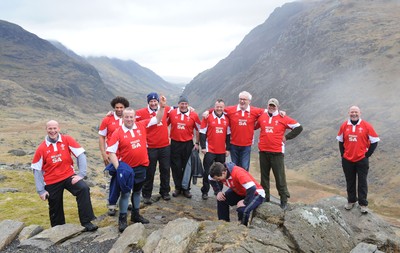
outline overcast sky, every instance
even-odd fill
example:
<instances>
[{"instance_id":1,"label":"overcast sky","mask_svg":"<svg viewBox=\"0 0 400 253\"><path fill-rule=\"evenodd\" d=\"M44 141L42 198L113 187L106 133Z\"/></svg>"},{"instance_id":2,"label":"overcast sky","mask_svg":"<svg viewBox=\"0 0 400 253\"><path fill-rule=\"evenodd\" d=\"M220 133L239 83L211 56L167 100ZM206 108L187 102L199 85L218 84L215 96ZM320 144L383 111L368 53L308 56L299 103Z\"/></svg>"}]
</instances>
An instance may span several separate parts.
<instances>
[{"instance_id":1,"label":"overcast sky","mask_svg":"<svg viewBox=\"0 0 400 253\"><path fill-rule=\"evenodd\" d=\"M132 0L95 0L91 1L73 0L5 0L0 2L0 19L22 26L26 30L35 34L44 39L58 41L79 55L84 56L105 56L127 60L134 60L139 64L152 70L166 80L175 82L179 81L188 82L199 73L214 66L222 59L228 56L249 32L258 25L263 23L274 10L290 0Z\"/></svg>"}]
</instances>

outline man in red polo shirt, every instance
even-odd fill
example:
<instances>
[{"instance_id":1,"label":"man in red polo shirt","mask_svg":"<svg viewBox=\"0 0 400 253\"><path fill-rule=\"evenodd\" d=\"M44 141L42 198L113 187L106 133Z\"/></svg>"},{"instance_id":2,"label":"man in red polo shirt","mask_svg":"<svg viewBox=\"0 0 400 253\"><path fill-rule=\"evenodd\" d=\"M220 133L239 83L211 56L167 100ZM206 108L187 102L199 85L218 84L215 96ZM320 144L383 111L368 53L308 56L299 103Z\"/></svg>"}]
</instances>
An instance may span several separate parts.
<instances>
[{"instance_id":1,"label":"man in red polo shirt","mask_svg":"<svg viewBox=\"0 0 400 253\"><path fill-rule=\"evenodd\" d=\"M251 150L251 146L253 143L254 131L255 123L258 118L264 111L264 109L250 106L252 96L248 91L243 91L239 93L239 104L234 106L229 106L225 108L226 116L230 119L231 136L231 140L230 153L232 162L248 171L249 171Z\"/></svg>"},{"instance_id":2,"label":"man in red polo shirt","mask_svg":"<svg viewBox=\"0 0 400 253\"><path fill-rule=\"evenodd\" d=\"M112 115L108 115L104 117L100 125L98 133L99 133L99 146L101 153L105 166L107 166L110 162L108 155L106 152L107 145L106 143L110 138L113 132L122 125L122 116L123 110L129 106L129 102L125 97L116 96L110 103L114 111Z\"/></svg>"},{"instance_id":3,"label":"man in red polo shirt","mask_svg":"<svg viewBox=\"0 0 400 253\"><path fill-rule=\"evenodd\" d=\"M113 113L104 117L100 125L98 133L99 135L99 147L105 166L107 166L110 162L108 155L106 151L107 146L107 142L111 137L113 132L122 125L122 116L123 110L129 106L129 102L125 97L116 96L110 103L114 111ZM108 214L113 217L116 213L116 203L110 203L110 199L118 199L109 196L107 204L108 208ZM105 175L107 182L107 190L108 190L110 178L107 172Z\"/></svg>"},{"instance_id":4,"label":"man in red polo shirt","mask_svg":"<svg viewBox=\"0 0 400 253\"><path fill-rule=\"evenodd\" d=\"M347 194L348 202L345 206L345 210L350 210L354 207L356 202L358 201L361 213L366 215L368 212L368 202L367 198L368 188L368 184L367 179L369 167L369 158L373 153L377 146L380 139L371 124L361 119L361 109L357 106L351 106L348 113L349 119L342 124L336 138L339 142L339 147L342 159L342 165L346 180L347 188Z\"/></svg>"},{"instance_id":5,"label":"man in red polo shirt","mask_svg":"<svg viewBox=\"0 0 400 253\"><path fill-rule=\"evenodd\" d=\"M152 202L151 198L152 194L154 178L156 170L157 162L159 163L160 179L160 186L159 193L164 200L170 200L170 147L169 135L167 118L169 113L164 113L163 117L160 123L146 128L147 134L147 149L150 163L147 170L146 180L143 186L142 193L144 204L151 204ZM159 102L159 94L152 92L147 95L148 106L136 111L136 120L140 121L145 119L149 119L156 116L156 114L160 107ZM164 111L167 112L170 110L170 106L166 106Z\"/></svg>"},{"instance_id":6,"label":"man in red polo shirt","mask_svg":"<svg viewBox=\"0 0 400 253\"><path fill-rule=\"evenodd\" d=\"M193 148L199 150L199 136L198 131L201 123L197 113L189 110L189 106L188 99L184 96L180 96L178 103L178 108L169 111L169 115L168 122L171 126L170 132L171 144L171 167L173 179L175 186L175 190L172 195L176 197L182 193L186 198L191 198L190 187L187 189L182 189L182 181L185 167L191 155ZM196 129L196 137L194 140L194 132Z\"/></svg>"},{"instance_id":7,"label":"man in red polo shirt","mask_svg":"<svg viewBox=\"0 0 400 253\"><path fill-rule=\"evenodd\" d=\"M285 210L287 209L287 200L290 196L287 186L284 161L284 154L286 141L294 138L302 132L303 128L297 121L287 116L283 117L279 116L279 103L277 99L271 98L268 102L268 110L257 119L256 129L260 128L259 143L258 142L261 179L261 184L266 192L266 197L265 201L269 202L270 198L270 172L272 168L275 179L277 189L280 196L280 207ZM286 130L290 129L289 133L285 135Z\"/></svg>"},{"instance_id":8,"label":"man in red polo shirt","mask_svg":"<svg viewBox=\"0 0 400 253\"><path fill-rule=\"evenodd\" d=\"M202 193L202 199L204 200L208 199L208 193L210 188L208 176L210 167L214 162L218 162L225 163L226 156L229 156L230 142L230 133L229 120L224 114L225 103L222 99L218 99L215 103L214 109L208 117L202 119L200 131L200 142L202 153L204 154L203 163L204 170L203 179L203 185L201 189Z\"/></svg>"},{"instance_id":9,"label":"man in red polo shirt","mask_svg":"<svg viewBox=\"0 0 400 253\"><path fill-rule=\"evenodd\" d=\"M211 184L216 192L218 192L217 197L217 201L218 219L221 220L230 221L230 206L237 205L238 219L243 225L247 226L250 215L252 211L264 202L265 193L263 188L259 184L250 174L249 172L231 162L224 164L217 162L211 166L209 179ZM222 189L216 182L221 182L230 189L222 193Z\"/></svg>"},{"instance_id":10,"label":"man in red polo shirt","mask_svg":"<svg viewBox=\"0 0 400 253\"><path fill-rule=\"evenodd\" d=\"M136 117L135 110L131 108L125 108L123 115L123 124L119 129L115 130L108 143L109 145L107 149L111 162L115 168L119 168L119 161L122 161L130 166L134 171L134 182L131 199L132 203L132 207L131 222L139 222L145 224L150 222L139 214L141 189L146 178L146 171L149 164L147 149L147 132L146 128L161 122L166 104L166 98L161 96L160 108L155 117L137 122L136 121ZM122 232L127 226L127 213L129 198L129 192L125 193L121 193L120 200L119 230ZM118 151L119 157L115 156Z\"/></svg>"},{"instance_id":11,"label":"man in red polo shirt","mask_svg":"<svg viewBox=\"0 0 400 253\"><path fill-rule=\"evenodd\" d=\"M75 196L77 201L79 217L81 225L85 227L85 231L95 231L98 227L90 222L96 218L93 212L90 196L90 189L83 179L86 175L87 160L86 159L85 150L71 137L67 135L61 135L59 125L57 121L51 120L46 124L47 135L36 151L31 166L34 174L36 189L40 197L43 201L48 200L50 221L52 227L59 225L65 224L65 220L63 204L63 195L64 189L68 190L71 194ZM79 174L75 174L73 161L71 154L77 158L77 165L79 170Z\"/></svg>"},{"instance_id":12,"label":"man in red polo shirt","mask_svg":"<svg viewBox=\"0 0 400 253\"><path fill-rule=\"evenodd\" d=\"M259 116L263 113L265 109L251 106L250 105L252 99L252 95L248 91L243 91L239 93L239 105L225 107L225 116L229 117L231 132L231 138L230 153L232 162L245 169L248 171L250 164L251 146L253 143L254 134L254 130L255 124ZM203 115L206 119L211 111L206 111ZM284 117L286 113L284 111L280 111L280 115Z\"/></svg>"}]
</instances>

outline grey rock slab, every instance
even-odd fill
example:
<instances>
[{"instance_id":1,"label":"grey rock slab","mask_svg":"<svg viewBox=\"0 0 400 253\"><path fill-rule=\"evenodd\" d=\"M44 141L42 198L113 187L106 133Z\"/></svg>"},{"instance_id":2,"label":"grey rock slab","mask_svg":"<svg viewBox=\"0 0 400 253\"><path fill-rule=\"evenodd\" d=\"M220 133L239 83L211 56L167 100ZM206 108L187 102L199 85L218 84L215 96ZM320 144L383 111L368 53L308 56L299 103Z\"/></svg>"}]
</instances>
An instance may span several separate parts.
<instances>
[{"instance_id":1,"label":"grey rock slab","mask_svg":"<svg viewBox=\"0 0 400 253\"><path fill-rule=\"evenodd\" d=\"M66 224L62 225L59 225L43 231L40 233L20 243L19 247L23 248L26 247L36 247L44 250L55 244L59 244L82 233L83 227L79 225L75 224Z\"/></svg>"},{"instance_id":2,"label":"grey rock slab","mask_svg":"<svg viewBox=\"0 0 400 253\"><path fill-rule=\"evenodd\" d=\"M144 225L140 223L135 223L127 227L114 244L109 252L110 253L115 253L130 252L130 248L131 249L141 241L144 241L146 238L146 233Z\"/></svg>"},{"instance_id":3,"label":"grey rock slab","mask_svg":"<svg viewBox=\"0 0 400 253\"><path fill-rule=\"evenodd\" d=\"M318 207L306 206L308 207L300 207L286 213L284 226L286 235L288 235L296 247L301 252L349 252L355 245L351 237L347 230L343 228L342 222L336 222L341 219L340 217L340 212L325 209Z\"/></svg>"},{"instance_id":4,"label":"grey rock slab","mask_svg":"<svg viewBox=\"0 0 400 253\"><path fill-rule=\"evenodd\" d=\"M363 243L360 243L354 248L349 252L351 253L375 253L377 250L377 246L375 245L362 242Z\"/></svg>"},{"instance_id":5,"label":"grey rock slab","mask_svg":"<svg viewBox=\"0 0 400 253\"><path fill-rule=\"evenodd\" d=\"M154 251L154 253L184 253L188 251L188 247L191 240L196 236L199 229L199 222L191 219L184 218L180 218L175 220L168 223L163 230L162 237Z\"/></svg>"},{"instance_id":6,"label":"grey rock slab","mask_svg":"<svg viewBox=\"0 0 400 253\"><path fill-rule=\"evenodd\" d=\"M154 252L155 249L162 237L162 229L160 229L155 231L154 231L147 237L146 242L142 249L144 253L150 253Z\"/></svg>"},{"instance_id":7,"label":"grey rock slab","mask_svg":"<svg viewBox=\"0 0 400 253\"><path fill-rule=\"evenodd\" d=\"M24 227L20 233L18 237L18 240L21 242L34 236L38 234L43 231L43 227L38 225L29 225L31 226Z\"/></svg>"},{"instance_id":8,"label":"grey rock slab","mask_svg":"<svg viewBox=\"0 0 400 253\"><path fill-rule=\"evenodd\" d=\"M0 222L0 250L1 250L12 242L20 232L23 228L25 226L23 222L16 221L10 220L4 220Z\"/></svg>"}]
</instances>

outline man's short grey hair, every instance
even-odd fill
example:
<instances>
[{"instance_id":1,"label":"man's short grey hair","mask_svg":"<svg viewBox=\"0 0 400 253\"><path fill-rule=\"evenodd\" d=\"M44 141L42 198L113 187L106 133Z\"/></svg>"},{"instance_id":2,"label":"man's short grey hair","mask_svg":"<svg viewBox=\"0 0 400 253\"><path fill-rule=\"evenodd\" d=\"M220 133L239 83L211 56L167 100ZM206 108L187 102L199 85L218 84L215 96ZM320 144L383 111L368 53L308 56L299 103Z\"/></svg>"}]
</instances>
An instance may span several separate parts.
<instances>
[{"instance_id":1,"label":"man's short grey hair","mask_svg":"<svg viewBox=\"0 0 400 253\"><path fill-rule=\"evenodd\" d=\"M136 114L135 110L131 107L127 107L123 110L123 114L125 114L125 112L134 112Z\"/></svg>"},{"instance_id":2,"label":"man's short grey hair","mask_svg":"<svg viewBox=\"0 0 400 253\"><path fill-rule=\"evenodd\" d=\"M245 91L243 91L239 93L239 99L241 95L243 95L247 97L247 99L252 100L252 96L249 92Z\"/></svg>"}]
</instances>

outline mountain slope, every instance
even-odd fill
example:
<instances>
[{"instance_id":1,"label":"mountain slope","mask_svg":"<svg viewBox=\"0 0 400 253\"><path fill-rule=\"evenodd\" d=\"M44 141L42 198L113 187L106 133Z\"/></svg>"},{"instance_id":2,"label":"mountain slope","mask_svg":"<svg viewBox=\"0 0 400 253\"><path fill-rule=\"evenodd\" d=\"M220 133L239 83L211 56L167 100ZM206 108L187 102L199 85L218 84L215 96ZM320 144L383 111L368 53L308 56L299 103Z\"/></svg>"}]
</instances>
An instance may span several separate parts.
<instances>
[{"instance_id":1,"label":"mountain slope","mask_svg":"<svg viewBox=\"0 0 400 253\"><path fill-rule=\"evenodd\" d=\"M281 107L304 126L304 132L294 140L287 143L286 163L289 168L298 170L320 182L343 188L345 184L337 144L335 139L339 126L347 117L347 109L354 104L359 105L363 113L361 117L373 124L382 140L375 154L370 160L370 195L375 196L374 202L392 207L394 203L400 203L400 169L398 165L400 160L399 145L400 133L392 128L399 125L400 104L397 97L400 92L400 28L399 23L400 1L387 1L326 0L289 3L277 8L265 22L250 32L231 54L213 68L198 75L185 89L184 94L188 96L194 107L203 109L212 106L214 100L219 97L224 98L228 104L237 104L239 91L246 90L253 94L252 104L263 108L268 98L275 97L281 102Z\"/></svg>"},{"instance_id":2,"label":"mountain slope","mask_svg":"<svg viewBox=\"0 0 400 253\"><path fill-rule=\"evenodd\" d=\"M181 89L177 86L169 83L164 80L150 69L146 68L131 60L126 61L115 58L111 59L107 57L89 57L85 59L98 70L107 87L115 94L120 94L127 97L132 104L131 107L138 108L147 105L146 97L148 93L155 91L160 94L165 94L171 103L175 102L177 96L181 93Z\"/></svg>"},{"instance_id":3,"label":"mountain slope","mask_svg":"<svg viewBox=\"0 0 400 253\"><path fill-rule=\"evenodd\" d=\"M44 40L14 24L4 21L0 21L0 78L1 86L0 104L8 106L14 106L21 103L27 106L32 106L44 109L54 109L64 111L68 111L70 107L87 112L93 112L105 107L108 101L112 98L112 94L104 85L96 69L86 63L79 62L63 53L46 40ZM21 87L23 91L28 94L23 100L17 99L16 94L11 92L9 96L5 89L10 89L9 82ZM87 105L90 100L90 106Z\"/></svg>"}]
</instances>

